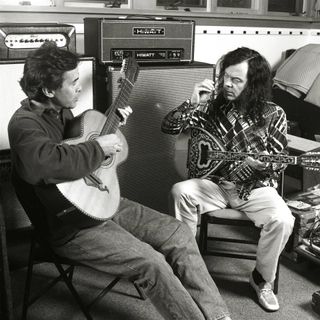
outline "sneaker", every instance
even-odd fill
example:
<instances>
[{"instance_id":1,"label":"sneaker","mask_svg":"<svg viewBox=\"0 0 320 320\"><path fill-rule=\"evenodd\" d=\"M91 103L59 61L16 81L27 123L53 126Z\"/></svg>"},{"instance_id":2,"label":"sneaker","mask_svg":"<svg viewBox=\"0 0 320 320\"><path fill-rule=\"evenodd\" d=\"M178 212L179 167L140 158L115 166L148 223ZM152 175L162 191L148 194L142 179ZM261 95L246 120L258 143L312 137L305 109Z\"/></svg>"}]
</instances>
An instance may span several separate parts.
<instances>
[{"instance_id":1,"label":"sneaker","mask_svg":"<svg viewBox=\"0 0 320 320\"><path fill-rule=\"evenodd\" d=\"M250 278L249 280L250 284L255 291L256 291L260 305L264 307L266 310L271 311L275 311L279 310L279 304L277 298L274 293L272 289L272 285L271 284L267 282L263 282L258 285L254 282L252 275L253 274L250 274Z\"/></svg>"}]
</instances>

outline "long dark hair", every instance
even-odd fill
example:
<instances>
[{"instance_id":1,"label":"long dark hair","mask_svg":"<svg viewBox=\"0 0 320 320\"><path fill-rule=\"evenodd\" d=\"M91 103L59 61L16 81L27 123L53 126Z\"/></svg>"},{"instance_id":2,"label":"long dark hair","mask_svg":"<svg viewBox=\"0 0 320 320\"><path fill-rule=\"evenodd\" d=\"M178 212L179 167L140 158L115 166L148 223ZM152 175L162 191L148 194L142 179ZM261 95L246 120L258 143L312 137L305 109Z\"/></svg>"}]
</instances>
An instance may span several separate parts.
<instances>
[{"instance_id":1,"label":"long dark hair","mask_svg":"<svg viewBox=\"0 0 320 320\"><path fill-rule=\"evenodd\" d=\"M38 49L30 54L26 59L24 66L24 71L23 76L19 82L22 89L28 98L42 102L48 99L44 94L42 90L44 88L55 90L61 87L63 82L63 74L76 68L79 62L79 57L75 54L64 49L58 48L56 44L52 42L46 42Z\"/></svg>"},{"instance_id":2,"label":"long dark hair","mask_svg":"<svg viewBox=\"0 0 320 320\"><path fill-rule=\"evenodd\" d=\"M272 82L270 65L264 57L256 51L245 47L241 47L228 53L222 57L219 65L220 69L218 80L217 100L215 104L219 104L224 100L223 95L223 79L225 70L230 66L238 64L244 61L248 61L247 85L240 95L235 101L241 108L245 112L245 116L250 118L257 126L263 126L264 124L263 112L267 101L271 99L271 92Z\"/></svg>"}]
</instances>

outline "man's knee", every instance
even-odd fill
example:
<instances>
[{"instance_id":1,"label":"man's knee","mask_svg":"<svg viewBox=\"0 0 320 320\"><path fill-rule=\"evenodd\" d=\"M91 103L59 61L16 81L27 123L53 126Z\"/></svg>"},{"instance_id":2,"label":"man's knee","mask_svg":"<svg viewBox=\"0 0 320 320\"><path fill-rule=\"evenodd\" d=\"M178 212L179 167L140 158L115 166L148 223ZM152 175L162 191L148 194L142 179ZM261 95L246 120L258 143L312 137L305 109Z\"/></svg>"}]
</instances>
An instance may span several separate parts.
<instances>
[{"instance_id":1,"label":"man's knee","mask_svg":"<svg viewBox=\"0 0 320 320\"><path fill-rule=\"evenodd\" d=\"M136 267L140 270L142 274L147 274L152 275L161 272L162 269L168 267L165 259L164 255L157 251L157 250L152 249L147 251L149 251L150 252L146 252L139 257L139 262L138 262Z\"/></svg>"},{"instance_id":2,"label":"man's knee","mask_svg":"<svg viewBox=\"0 0 320 320\"><path fill-rule=\"evenodd\" d=\"M288 234L291 234L293 230L294 226L295 220L294 216L293 216L290 211L290 214L285 218L283 223L285 228L286 228Z\"/></svg>"},{"instance_id":3,"label":"man's knee","mask_svg":"<svg viewBox=\"0 0 320 320\"><path fill-rule=\"evenodd\" d=\"M175 183L172 187L170 192L173 199L178 199L183 195L188 193L188 188L186 186L186 181L182 181L182 182Z\"/></svg>"},{"instance_id":4,"label":"man's knee","mask_svg":"<svg viewBox=\"0 0 320 320\"><path fill-rule=\"evenodd\" d=\"M282 210L279 210L277 214L273 216L272 222L276 228L277 229L280 231L281 230L286 234L291 234L292 230L293 230L295 218L293 216L291 212L288 208L286 208Z\"/></svg>"}]
</instances>

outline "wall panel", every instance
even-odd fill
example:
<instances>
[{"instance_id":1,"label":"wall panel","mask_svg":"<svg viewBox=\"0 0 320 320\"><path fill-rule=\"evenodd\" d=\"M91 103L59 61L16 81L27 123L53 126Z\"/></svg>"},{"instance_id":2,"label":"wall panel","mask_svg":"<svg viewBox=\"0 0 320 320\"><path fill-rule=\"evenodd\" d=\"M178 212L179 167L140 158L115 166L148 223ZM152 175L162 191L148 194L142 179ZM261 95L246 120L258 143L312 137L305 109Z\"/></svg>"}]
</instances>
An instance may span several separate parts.
<instances>
[{"instance_id":1,"label":"wall panel","mask_svg":"<svg viewBox=\"0 0 320 320\"><path fill-rule=\"evenodd\" d=\"M296 49L309 43L320 43L320 29L288 28L270 28L248 27L205 26L197 26L195 38L195 60L215 64L220 57L227 52L241 46L246 46L256 50L265 56L273 68L277 67L284 57L284 52L288 49Z\"/></svg>"}]
</instances>

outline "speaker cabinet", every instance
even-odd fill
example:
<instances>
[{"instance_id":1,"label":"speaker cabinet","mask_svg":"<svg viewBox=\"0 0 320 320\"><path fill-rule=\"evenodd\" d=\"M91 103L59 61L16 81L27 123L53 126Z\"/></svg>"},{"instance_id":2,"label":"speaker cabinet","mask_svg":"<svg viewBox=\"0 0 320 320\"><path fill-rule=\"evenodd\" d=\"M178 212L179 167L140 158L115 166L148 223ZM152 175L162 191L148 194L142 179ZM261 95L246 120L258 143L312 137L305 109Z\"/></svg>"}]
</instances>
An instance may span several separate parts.
<instances>
[{"instance_id":1,"label":"speaker cabinet","mask_svg":"<svg viewBox=\"0 0 320 320\"><path fill-rule=\"evenodd\" d=\"M208 64L194 62L186 65L163 66L165 65L140 67L139 75L129 99L129 104L132 108L133 112L125 126L120 128L128 141L129 149L129 155L127 160L118 166L118 175L120 183L122 196L126 197L163 212L168 212L168 195L172 185L182 179L177 173L173 161L176 137L161 132L161 122L166 114L185 100L190 97L195 83L201 81L206 78L213 79L213 66ZM107 70L109 106L116 97L119 90L117 82L120 76L120 69L114 68Z\"/></svg>"}]
</instances>

